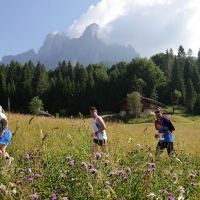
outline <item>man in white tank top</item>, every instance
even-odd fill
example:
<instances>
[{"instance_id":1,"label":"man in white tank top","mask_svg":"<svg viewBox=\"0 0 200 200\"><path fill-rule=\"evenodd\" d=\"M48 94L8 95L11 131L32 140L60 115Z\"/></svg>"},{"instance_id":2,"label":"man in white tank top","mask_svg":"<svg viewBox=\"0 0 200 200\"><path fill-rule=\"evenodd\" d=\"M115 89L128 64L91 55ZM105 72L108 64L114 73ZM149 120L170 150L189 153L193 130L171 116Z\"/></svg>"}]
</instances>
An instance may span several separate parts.
<instances>
[{"instance_id":1,"label":"man in white tank top","mask_svg":"<svg viewBox=\"0 0 200 200\"><path fill-rule=\"evenodd\" d=\"M107 143L107 137L105 129L106 129L106 126L103 120L97 113L97 109L95 107L91 107L90 109L90 113L93 119L92 126L93 131L92 134L93 141L92 145L91 154L91 159L95 157L95 153L98 148L98 146L101 146L104 154L108 154Z\"/></svg>"}]
</instances>

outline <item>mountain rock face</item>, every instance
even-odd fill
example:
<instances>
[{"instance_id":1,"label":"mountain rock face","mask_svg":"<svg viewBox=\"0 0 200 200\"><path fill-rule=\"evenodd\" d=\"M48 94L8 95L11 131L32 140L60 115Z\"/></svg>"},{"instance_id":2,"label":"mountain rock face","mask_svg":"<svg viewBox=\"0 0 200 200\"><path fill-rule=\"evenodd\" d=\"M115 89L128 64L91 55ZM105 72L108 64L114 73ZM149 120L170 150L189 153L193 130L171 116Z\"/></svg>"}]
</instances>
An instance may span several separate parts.
<instances>
[{"instance_id":1,"label":"mountain rock face","mask_svg":"<svg viewBox=\"0 0 200 200\"><path fill-rule=\"evenodd\" d=\"M51 33L46 36L43 46L39 50L37 55L33 49L21 54L14 56L4 56L2 59L2 63L6 64L10 64L11 60L17 61L23 64L31 60L36 65L39 60L43 64L44 64L47 70L51 69L55 69L58 65L59 60L61 62L65 60L66 62L70 61L74 67L77 62L87 67L90 63L98 63L106 61L115 62L113 63L123 61L129 62L135 57L140 57L140 55L136 52L134 48L130 45L126 47L122 45L107 45L101 40L97 36L97 34L99 27L97 24L91 24L86 28L81 37L71 39L68 37L59 33Z\"/></svg>"}]
</instances>

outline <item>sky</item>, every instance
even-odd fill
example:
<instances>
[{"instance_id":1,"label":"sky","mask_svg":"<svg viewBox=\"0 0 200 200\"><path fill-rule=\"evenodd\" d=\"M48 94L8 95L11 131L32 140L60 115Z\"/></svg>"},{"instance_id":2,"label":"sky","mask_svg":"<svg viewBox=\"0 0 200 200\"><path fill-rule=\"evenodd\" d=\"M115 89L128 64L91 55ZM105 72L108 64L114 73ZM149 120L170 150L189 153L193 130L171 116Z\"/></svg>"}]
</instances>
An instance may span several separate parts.
<instances>
[{"instance_id":1,"label":"sky","mask_svg":"<svg viewBox=\"0 0 200 200\"><path fill-rule=\"evenodd\" d=\"M143 57L149 58L154 55L161 52L165 53L167 49L173 48L174 54L177 54L178 48L181 44L187 54L188 48L192 49L194 56L197 56L200 46L200 0L108 0L0 0L0 62L3 56L8 55L16 55L32 49L37 53L39 49L43 44L45 37L49 34L57 31L72 38L77 38L81 36L86 27L93 23L97 23L100 27L98 37L108 44L119 44L130 45Z\"/></svg>"}]
</instances>

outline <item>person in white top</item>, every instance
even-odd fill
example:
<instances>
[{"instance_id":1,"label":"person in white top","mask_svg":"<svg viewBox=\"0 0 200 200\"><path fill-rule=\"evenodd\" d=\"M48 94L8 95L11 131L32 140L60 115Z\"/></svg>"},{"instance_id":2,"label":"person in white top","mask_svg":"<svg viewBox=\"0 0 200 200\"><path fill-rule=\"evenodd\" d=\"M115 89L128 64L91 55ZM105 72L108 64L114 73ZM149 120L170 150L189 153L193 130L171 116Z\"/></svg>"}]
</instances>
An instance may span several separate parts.
<instances>
[{"instance_id":1,"label":"person in white top","mask_svg":"<svg viewBox=\"0 0 200 200\"><path fill-rule=\"evenodd\" d=\"M12 138L12 134L8 127L8 121L3 109L1 105L0 108L0 156L2 156L6 159L6 163L9 165L10 165L12 160L13 160L6 151L6 149Z\"/></svg>"},{"instance_id":2,"label":"person in white top","mask_svg":"<svg viewBox=\"0 0 200 200\"><path fill-rule=\"evenodd\" d=\"M93 119L92 126L93 131L92 134L93 144L92 142L91 155L90 159L91 158L95 157L96 150L98 149L98 146L101 146L104 154L108 155L107 141L107 137L105 129L106 129L106 126L103 120L97 113L97 109L95 107L91 107L90 109L90 113Z\"/></svg>"}]
</instances>

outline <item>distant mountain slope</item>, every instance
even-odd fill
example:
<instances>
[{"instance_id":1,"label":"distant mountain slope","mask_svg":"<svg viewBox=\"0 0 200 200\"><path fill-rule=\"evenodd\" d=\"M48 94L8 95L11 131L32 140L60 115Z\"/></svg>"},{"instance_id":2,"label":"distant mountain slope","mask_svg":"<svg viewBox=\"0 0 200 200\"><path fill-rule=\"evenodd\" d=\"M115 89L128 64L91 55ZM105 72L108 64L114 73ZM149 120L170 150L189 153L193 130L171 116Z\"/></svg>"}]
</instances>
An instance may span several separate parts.
<instances>
[{"instance_id":1,"label":"distant mountain slope","mask_svg":"<svg viewBox=\"0 0 200 200\"><path fill-rule=\"evenodd\" d=\"M61 62L65 60L67 62L70 60L73 66L78 62L86 66L92 63L98 63L106 61L111 62L115 62L124 61L129 62L132 58L141 56L136 52L134 48L130 45L126 47L122 45L107 45L101 40L97 37L97 33L99 26L95 23L88 26L83 33L81 37L71 39L68 37L59 33L51 33L46 36L43 46L39 50L37 55L34 50L30 50L24 53L19 54L14 56L4 56L1 61L5 64L10 64L11 60L14 60L22 63L23 64L31 60L35 65L39 61L44 64L47 70L54 69L58 66L58 62L61 61Z\"/></svg>"}]
</instances>

